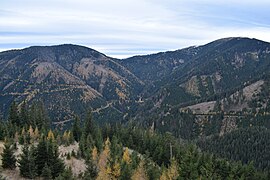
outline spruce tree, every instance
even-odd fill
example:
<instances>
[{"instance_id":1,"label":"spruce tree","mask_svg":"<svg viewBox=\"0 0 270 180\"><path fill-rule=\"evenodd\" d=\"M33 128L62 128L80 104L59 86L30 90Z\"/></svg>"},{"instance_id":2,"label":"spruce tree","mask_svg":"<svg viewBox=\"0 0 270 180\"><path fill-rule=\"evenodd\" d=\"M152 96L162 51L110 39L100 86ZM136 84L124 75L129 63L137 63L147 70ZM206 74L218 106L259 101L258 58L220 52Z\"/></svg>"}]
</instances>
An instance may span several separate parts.
<instances>
[{"instance_id":1,"label":"spruce tree","mask_svg":"<svg viewBox=\"0 0 270 180\"><path fill-rule=\"evenodd\" d=\"M21 159L19 161L19 167L21 176L24 177L32 179L35 177L36 177L37 173L36 169L34 153L34 149L33 145L29 150L29 148L28 146L24 146L22 152Z\"/></svg>"},{"instance_id":2,"label":"spruce tree","mask_svg":"<svg viewBox=\"0 0 270 180\"><path fill-rule=\"evenodd\" d=\"M73 125L72 130L73 136L75 140L75 141L79 142L81 135L82 131L81 133L80 122L78 115L77 117L76 115Z\"/></svg>"},{"instance_id":3,"label":"spruce tree","mask_svg":"<svg viewBox=\"0 0 270 180\"><path fill-rule=\"evenodd\" d=\"M71 167L67 168L62 172L64 173L61 173L57 178L56 176L55 180L75 180L75 177L74 179Z\"/></svg>"},{"instance_id":4,"label":"spruce tree","mask_svg":"<svg viewBox=\"0 0 270 180\"><path fill-rule=\"evenodd\" d=\"M58 146L54 144L53 146L52 144L53 150L51 165L52 175L54 178L58 176L65 170L65 166L63 160L59 158ZM52 143L51 141L50 143Z\"/></svg>"},{"instance_id":5,"label":"spruce tree","mask_svg":"<svg viewBox=\"0 0 270 180\"><path fill-rule=\"evenodd\" d=\"M13 149L10 144L11 143L5 143L4 148L4 149L1 155L2 157L2 167L5 169L15 169L16 167L16 159L14 155Z\"/></svg>"},{"instance_id":6,"label":"spruce tree","mask_svg":"<svg viewBox=\"0 0 270 180\"><path fill-rule=\"evenodd\" d=\"M24 126L27 125L25 124L30 125L29 118L29 114L26 103L24 100L23 102L20 109L19 117L23 127Z\"/></svg>"},{"instance_id":7,"label":"spruce tree","mask_svg":"<svg viewBox=\"0 0 270 180\"><path fill-rule=\"evenodd\" d=\"M46 163L51 172L52 177L54 178L58 176L64 171L64 165L63 161L59 158L58 146L51 140L45 140L44 136L41 141L39 143L36 149L36 161L37 171L38 175L41 175L44 167L45 167Z\"/></svg>"},{"instance_id":8,"label":"spruce tree","mask_svg":"<svg viewBox=\"0 0 270 180\"><path fill-rule=\"evenodd\" d=\"M86 163L87 167L84 177L85 180L91 179L95 179L97 177L98 173L97 165L96 164L93 160L91 156L90 156Z\"/></svg>"},{"instance_id":9,"label":"spruce tree","mask_svg":"<svg viewBox=\"0 0 270 180\"><path fill-rule=\"evenodd\" d=\"M46 162L44 166L44 168L43 166L41 177L42 177L46 180L50 180L53 179L51 170L47 164Z\"/></svg>"},{"instance_id":10,"label":"spruce tree","mask_svg":"<svg viewBox=\"0 0 270 180\"><path fill-rule=\"evenodd\" d=\"M47 162L48 158L47 148L47 144L44 137L42 139L41 137L41 141L38 144L36 149L35 156L36 161L35 162L37 169L37 174L40 175L42 174L42 171L44 167Z\"/></svg>"},{"instance_id":11,"label":"spruce tree","mask_svg":"<svg viewBox=\"0 0 270 180\"><path fill-rule=\"evenodd\" d=\"M18 109L17 105L15 101L13 101L10 107L8 119L10 123L14 125L19 126L21 125L18 113Z\"/></svg>"},{"instance_id":12,"label":"spruce tree","mask_svg":"<svg viewBox=\"0 0 270 180\"><path fill-rule=\"evenodd\" d=\"M42 102L36 102L31 105L29 120L30 118L30 124L33 126L37 126L39 130L43 128L48 129L50 124L50 120L47 113L46 112L44 105Z\"/></svg>"},{"instance_id":13,"label":"spruce tree","mask_svg":"<svg viewBox=\"0 0 270 180\"><path fill-rule=\"evenodd\" d=\"M94 123L92 117L92 112L93 111L89 110L86 115L86 116L84 124L84 132L86 137L90 134L92 134L95 128Z\"/></svg>"}]
</instances>

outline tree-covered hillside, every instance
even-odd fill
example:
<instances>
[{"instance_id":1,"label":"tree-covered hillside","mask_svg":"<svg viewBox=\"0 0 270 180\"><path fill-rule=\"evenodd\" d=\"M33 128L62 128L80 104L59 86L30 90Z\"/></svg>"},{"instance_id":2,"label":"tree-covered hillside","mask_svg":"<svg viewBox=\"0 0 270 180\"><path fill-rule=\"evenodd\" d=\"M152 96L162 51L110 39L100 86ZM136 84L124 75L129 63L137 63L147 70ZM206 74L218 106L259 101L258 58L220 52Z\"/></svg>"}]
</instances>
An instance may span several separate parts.
<instances>
[{"instance_id":1,"label":"tree-covered hillside","mask_svg":"<svg viewBox=\"0 0 270 180\"><path fill-rule=\"evenodd\" d=\"M127 125L106 125L100 128L93 119L91 111L87 112L83 121L77 117L72 126L64 131L53 129L46 125L48 119L45 114L39 114L41 119L41 127L37 126L37 120L32 121L32 108L37 108L39 112L45 111L41 106L25 108L23 112L13 105L10 109L9 118L5 121L2 120L0 126L1 132L0 140L4 142L4 146L1 155L1 173L2 177L12 178L36 178L41 177L45 179L155 179L263 179L268 179L266 174L255 169L252 164L245 165L231 161L226 160L209 153L203 153L194 145L181 141L170 134L163 134L157 133L151 130L147 130L131 124ZM17 122L27 122L18 124ZM80 166L79 171L76 166Z\"/></svg>"}]
</instances>

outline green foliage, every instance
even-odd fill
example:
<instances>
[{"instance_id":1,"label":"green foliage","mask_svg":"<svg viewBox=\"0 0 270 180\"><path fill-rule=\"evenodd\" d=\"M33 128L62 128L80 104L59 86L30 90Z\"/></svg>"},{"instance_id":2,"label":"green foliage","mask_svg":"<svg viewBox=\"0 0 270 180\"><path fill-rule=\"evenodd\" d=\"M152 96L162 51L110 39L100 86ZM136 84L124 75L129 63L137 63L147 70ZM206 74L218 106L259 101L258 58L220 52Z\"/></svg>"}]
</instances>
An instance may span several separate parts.
<instances>
[{"instance_id":1,"label":"green foliage","mask_svg":"<svg viewBox=\"0 0 270 180\"><path fill-rule=\"evenodd\" d=\"M51 170L47 164L46 162L44 166L42 169L41 177L42 177L47 180L49 180L53 179Z\"/></svg>"},{"instance_id":2,"label":"green foliage","mask_svg":"<svg viewBox=\"0 0 270 180\"><path fill-rule=\"evenodd\" d=\"M54 179L56 177L64 171L64 165L63 161L59 158L58 146L50 140L46 140L43 137L37 146L37 147L35 151L36 155L35 159L36 159L37 174L40 175L42 174L42 171L46 164L47 164L51 171L51 174Z\"/></svg>"},{"instance_id":3,"label":"green foliage","mask_svg":"<svg viewBox=\"0 0 270 180\"><path fill-rule=\"evenodd\" d=\"M6 143L5 142L4 147L2 154L1 153L2 159L2 167L5 169L15 169L16 167L16 159L14 153L14 148L9 144L11 143Z\"/></svg>"},{"instance_id":4,"label":"green foliage","mask_svg":"<svg viewBox=\"0 0 270 180\"><path fill-rule=\"evenodd\" d=\"M34 154L34 148L32 145L30 149L28 146L24 146L22 150L22 154L19 161L17 162L19 163L20 175L23 177L32 179L36 177L37 173L37 168L35 163L36 161Z\"/></svg>"},{"instance_id":5,"label":"green foliage","mask_svg":"<svg viewBox=\"0 0 270 180\"><path fill-rule=\"evenodd\" d=\"M48 129L50 125L50 121L48 115L46 111L43 103L41 102L34 102L31 106L29 114L30 114L29 120L29 124L33 126L31 127L38 127L38 129L42 129L43 128Z\"/></svg>"},{"instance_id":6,"label":"green foliage","mask_svg":"<svg viewBox=\"0 0 270 180\"><path fill-rule=\"evenodd\" d=\"M92 114L91 110L88 110L84 121L84 132L86 137L90 134L92 134L93 133L95 128L94 123L92 118Z\"/></svg>"},{"instance_id":7,"label":"green foliage","mask_svg":"<svg viewBox=\"0 0 270 180\"><path fill-rule=\"evenodd\" d=\"M246 165L240 165L223 159L217 158L207 154L199 152L196 146L192 145L190 146L179 144L178 140L169 134L165 135L161 135L153 133L147 131L143 131L137 128L129 127L117 127L110 129L114 132L107 134L115 134L123 145L139 152L139 153L147 155L151 159L160 166L162 165L169 166L171 162L167 160L170 159L170 151L169 147L172 146L172 155L175 159L179 166L179 174L182 179L195 179L199 178L206 179L210 177L216 179L225 179L229 177L240 177L246 179L254 179L260 177L260 179L266 179L266 176L256 171L252 165L244 166ZM156 179L156 174L162 173L153 165L149 165L151 164L147 162L146 169L149 179ZM133 144L129 144L129 135L132 139ZM127 175L129 171L127 169Z\"/></svg>"},{"instance_id":8,"label":"green foliage","mask_svg":"<svg viewBox=\"0 0 270 180\"><path fill-rule=\"evenodd\" d=\"M73 176L72 172L71 167L67 168L59 175L59 176L54 179L56 180L75 180L75 178Z\"/></svg>"},{"instance_id":9,"label":"green foliage","mask_svg":"<svg viewBox=\"0 0 270 180\"><path fill-rule=\"evenodd\" d=\"M82 132L81 131L80 125L80 121L78 116L76 116L73 124L72 130L73 136L75 140L75 141L79 142Z\"/></svg>"},{"instance_id":10,"label":"green foliage","mask_svg":"<svg viewBox=\"0 0 270 180\"><path fill-rule=\"evenodd\" d=\"M10 123L15 125L19 126L21 125L20 118L19 118L17 105L15 101L13 101L10 107L8 119Z\"/></svg>"},{"instance_id":11,"label":"green foliage","mask_svg":"<svg viewBox=\"0 0 270 180\"><path fill-rule=\"evenodd\" d=\"M87 159L86 163L87 167L87 168L84 174L84 175L83 179L87 180L90 179L88 180L95 179L97 177L98 173L98 169L96 164L93 160L91 156Z\"/></svg>"},{"instance_id":12,"label":"green foliage","mask_svg":"<svg viewBox=\"0 0 270 180\"><path fill-rule=\"evenodd\" d=\"M255 166L260 169L265 170L269 170L269 166L270 162L268 157L270 149L270 132L268 129L260 127L251 127L249 128L241 129L228 133L221 137L217 135L212 137L212 138L199 141L198 144L203 150L213 153L217 154L222 157L237 161L240 161L246 164L253 161Z\"/></svg>"}]
</instances>

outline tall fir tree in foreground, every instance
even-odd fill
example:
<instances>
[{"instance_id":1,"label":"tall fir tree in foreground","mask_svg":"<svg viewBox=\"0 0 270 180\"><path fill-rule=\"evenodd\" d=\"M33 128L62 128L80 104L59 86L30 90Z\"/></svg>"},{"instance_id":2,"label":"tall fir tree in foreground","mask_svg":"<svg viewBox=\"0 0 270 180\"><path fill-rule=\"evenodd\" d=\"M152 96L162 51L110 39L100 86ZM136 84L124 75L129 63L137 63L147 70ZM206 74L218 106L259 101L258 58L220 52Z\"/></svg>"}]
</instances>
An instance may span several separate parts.
<instances>
[{"instance_id":1,"label":"tall fir tree in foreground","mask_svg":"<svg viewBox=\"0 0 270 180\"><path fill-rule=\"evenodd\" d=\"M35 161L36 160L34 156L34 147L29 148L28 146L24 146L22 152L21 159L18 161L19 165L20 173L22 177L30 178L31 179L35 178L37 174L37 170L36 166Z\"/></svg>"},{"instance_id":2,"label":"tall fir tree in foreground","mask_svg":"<svg viewBox=\"0 0 270 180\"><path fill-rule=\"evenodd\" d=\"M2 167L5 169L15 169L16 167L16 159L14 155L14 151L13 153L14 149L11 147L10 143L5 143L3 153L1 154L2 158Z\"/></svg>"}]
</instances>

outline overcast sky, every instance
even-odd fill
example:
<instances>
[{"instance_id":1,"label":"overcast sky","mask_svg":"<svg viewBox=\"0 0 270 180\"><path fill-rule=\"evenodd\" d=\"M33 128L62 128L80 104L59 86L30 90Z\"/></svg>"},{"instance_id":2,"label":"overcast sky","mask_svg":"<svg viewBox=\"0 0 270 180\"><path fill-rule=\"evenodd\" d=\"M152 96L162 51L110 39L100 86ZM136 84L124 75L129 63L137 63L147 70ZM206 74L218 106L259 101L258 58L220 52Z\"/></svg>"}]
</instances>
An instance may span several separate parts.
<instances>
[{"instance_id":1,"label":"overcast sky","mask_svg":"<svg viewBox=\"0 0 270 180\"><path fill-rule=\"evenodd\" d=\"M219 38L238 36L256 38L270 42L270 22L269 13L270 1L262 0L227 0L225 1L213 0L104 0L0 0L0 51L9 49L22 48L34 45L51 45L68 43L84 45L93 48L110 56L122 58L131 56L137 54L147 54L162 51L178 49L193 45L200 45Z\"/></svg>"}]
</instances>

